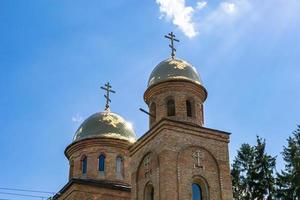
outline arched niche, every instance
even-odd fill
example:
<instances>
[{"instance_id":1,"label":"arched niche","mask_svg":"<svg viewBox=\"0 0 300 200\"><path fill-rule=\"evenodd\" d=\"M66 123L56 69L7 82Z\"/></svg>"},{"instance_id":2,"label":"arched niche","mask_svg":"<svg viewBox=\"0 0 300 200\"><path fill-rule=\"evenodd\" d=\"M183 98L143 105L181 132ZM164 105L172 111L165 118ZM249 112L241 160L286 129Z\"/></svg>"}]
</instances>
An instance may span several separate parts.
<instances>
[{"instance_id":1,"label":"arched niche","mask_svg":"<svg viewBox=\"0 0 300 200\"><path fill-rule=\"evenodd\" d=\"M147 192L146 187L151 183L155 192L154 193L154 199L159 199L159 182L158 178L159 170L159 166L158 157L156 153L152 152L146 152L139 162L138 168L136 174L136 178L135 182L136 188L136 199L141 200L145 199L145 192Z\"/></svg>"},{"instance_id":2,"label":"arched niche","mask_svg":"<svg viewBox=\"0 0 300 200\"><path fill-rule=\"evenodd\" d=\"M155 191L154 188L153 184L150 182L148 182L145 187L144 192L144 200L154 200Z\"/></svg>"},{"instance_id":3,"label":"arched niche","mask_svg":"<svg viewBox=\"0 0 300 200\"><path fill-rule=\"evenodd\" d=\"M196 110L195 104L195 102L194 98L190 97L186 99L185 102L185 106L186 116L191 118L193 117L194 119Z\"/></svg>"},{"instance_id":4,"label":"arched niche","mask_svg":"<svg viewBox=\"0 0 300 200\"><path fill-rule=\"evenodd\" d=\"M149 110L151 115L150 118L150 125L153 125L156 121L156 103L154 102L153 101L150 105Z\"/></svg>"},{"instance_id":5,"label":"arched niche","mask_svg":"<svg viewBox=\"0 0 300 200\"><path fill-rule=\"evenodd\" d=\"M167 110L166 116L171 117L171 116L175 116L176 114L176 108L175 101L174 97L167 97L165 101L166 101L166 112Z\"/></svg>"},{"instance_id":6,"label":"arched niche","mask_svg":"<svg viewBox=\"0 0 300 200\"><path fill-rule=\"evenodd\" d=\"M192 199L192 192L191 188L193 183L198 184L201 188L204 195L204 200L209 199L216 199L216 200L221 198L220 176L219 167L217 161L211 152L210 152L204 148L197 146L191 146L184 148L178 153L177 162L177 172L178 170L177 176L178 192L178 196L183 197L183 199ZM189 187L185 187L188 185Z\"/></svg>"},{"instance_id":7,"label":"arched niche","mask_svg":"<svg viewBox=\"0 0 300 200\"><path fill-rule=\"evenodd\" d=\"M116 158L116 166L115 171L117 180L118 179L123 179L124 175L124 158L120 155L119 154Z\"/></svg>"}]
</instances>

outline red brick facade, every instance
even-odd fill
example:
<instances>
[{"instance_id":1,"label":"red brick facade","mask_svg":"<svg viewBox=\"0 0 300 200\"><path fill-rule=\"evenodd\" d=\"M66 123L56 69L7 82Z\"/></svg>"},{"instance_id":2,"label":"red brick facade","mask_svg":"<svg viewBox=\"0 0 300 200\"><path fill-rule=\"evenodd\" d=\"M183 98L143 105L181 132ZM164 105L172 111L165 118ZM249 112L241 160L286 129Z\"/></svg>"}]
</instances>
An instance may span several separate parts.
<instances>
[{"instance_id":1,"label":"red brick facade","mask_svg":"<svg viewBox=\"0 0 300 200\"><path fill-rule=\"evenodd\" d=\"M54 197L58 199L73 199L88 200L93 199L130 200L192 200L192 184L196 182L201 188L203 200L232 200L232 195L228 148L229 138L229 133L203 127L204 121L203 106L207 93L204 87L199 84L184 80L186 81L170 81L157 84L152 86L146 90L144 98L149 107L149 112L153 116L150 120L150 130L134 143L119 139L109 138L91 138L78 141L73 143L67 147L65 153L70 163L70 182ZM98 169L98 158L100 154L105 154L105 172L101 173ZM122 157L123 164L121 176L116 173L116 159L118 155ZM82 174L82 156L87 156L87 174ZM174 116L170 116L168 101L173 100L174 106Z\"/></svg>"}]
</instances>

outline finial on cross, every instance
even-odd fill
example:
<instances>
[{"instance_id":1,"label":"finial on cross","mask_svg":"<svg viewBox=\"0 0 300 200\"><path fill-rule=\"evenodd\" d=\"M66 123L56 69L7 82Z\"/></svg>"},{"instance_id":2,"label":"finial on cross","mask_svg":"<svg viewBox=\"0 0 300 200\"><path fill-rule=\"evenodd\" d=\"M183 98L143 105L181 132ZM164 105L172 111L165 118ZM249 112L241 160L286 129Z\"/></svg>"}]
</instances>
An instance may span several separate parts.
<instances>
[{"instance_id":1,"label":"finial on cross","mask_svg":"<svg viewBox=\"0 0 300 200\"><path fill-rule=\"evenodd\" d=\"M110 101L111 103L110 96L110 92L113 93L115 93L115 91L111 89L112 87L109 83L108 81L104 86L106 87L101 86L101 90L102 89L106 91L106 94L104 96L106 99L105 111L109 111L110 106L109 105Z\"/></svg>"},{"instance_id":2,"label":"finial on cross","mask_svg":"<svg viewBox=\"0 0 300 200\"><path fill-rule=\"evenodd\" d=\"M171 56L173 60L175 55L176 49L174 46L174 41L179 42L179 40L174 38L176 37L173 33L173 32L169 33L167 34L169 35L165 35L165 38L170 39L171 43L169 46L171 49Z\"/></svg>"}]
</instances>

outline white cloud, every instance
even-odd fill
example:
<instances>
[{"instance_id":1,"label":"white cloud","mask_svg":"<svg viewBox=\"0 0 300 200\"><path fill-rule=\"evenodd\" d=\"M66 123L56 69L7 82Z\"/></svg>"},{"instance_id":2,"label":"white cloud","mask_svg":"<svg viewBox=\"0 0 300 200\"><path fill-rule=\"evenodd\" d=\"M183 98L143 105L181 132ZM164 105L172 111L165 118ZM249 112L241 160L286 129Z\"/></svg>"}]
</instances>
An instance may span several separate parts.
<instances>
[{"instance_id":1,"label":"white cloud","mask_svg":"<svg viewBox=\"0 0 300 200\"><path fill-rule=\"evenodd\" d=\"M207 2L205 1L199 1L198 3L197 1L196 10L201 10L205 8L206 6L207 8Z\"/></svg>"},{"instance_id":2,"label":"white cloud","mask_svg":"<svg viewBox=\"0 0 300 200\"><path fill-rule=\"evenodd\" d=\"M191 38L197 35L197 31L196 31L194 22L192 20L192 16L195 10L191 7L190 6L186 6L185 1L186 0L156 0L156 2L159 6L160 11L162 15L161 18L165 18L171 20L174 25L178 26L179 29L187 36Z\"/></svg>"},{"instance_id":3,"label":"white cloud","mask_svg":"<svg viewBox=\"0 0 300 200\"><path fill-rule=\"evenodd\" d=\"M72 117L72 122L74 122L78 123L83 121L83 117L81 116L77 113L76 115Z\"/></svg>"},{"instance_id":4,"label":"white cloud","mask_svg":"<svg viewBox=\"0 0 300 200\"><path fill-rule=\"evenodd\" d=\"M223 2L220 4L221 8L225 11L224 12L231 14L229 13L234 13L236 10L236 4L227 2Z\"/></svg>"},{"instance_id":5,"label":"white cloud","mask_svg":"<svg viewBox=\"0 0 300 200\"><path fill-rule=\"evenodd\" d=\"M235 0L221 1L216 5L208 5L208 2L203 0L199 0L194 7L187 6L185 0L156 0L156 2L159 6L160 11L162 15L161 15L160 19L164 18L171 21L175 25L187 36L191 38L195 36L200 32L207 32L215 29L215 28L219 29L219 27L225 27L247 15L251 9L251 5L249 0ZM214 6L209 8L209 12L202 12L204 8L209 6Z\"/></svg>"},{"instance_id":6,"label":"white cloud","mask_svg":"<svg viewBox=\"0 0 300 200\"><path fill-rule=\"evenodd\" d=\"M252 6L248 0L231 0L230 2L224 1L220 3L210 12L206 14L201 16L197 22L197 28L199 28L200 29L202 33L209 33L212 31L217 30L221 33L219 30L230 27L236 24L240 21L244 19L250 14L252 10Z\"/></svg>"}]
</instances>

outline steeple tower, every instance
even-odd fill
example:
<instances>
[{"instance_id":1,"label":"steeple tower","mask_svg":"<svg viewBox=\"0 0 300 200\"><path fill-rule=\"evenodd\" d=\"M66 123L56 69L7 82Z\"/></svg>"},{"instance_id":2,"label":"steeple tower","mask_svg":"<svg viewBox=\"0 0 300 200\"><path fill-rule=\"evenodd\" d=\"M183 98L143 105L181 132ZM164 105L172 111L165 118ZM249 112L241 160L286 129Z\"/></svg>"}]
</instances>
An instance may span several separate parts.
<instances>
[{"instance_id":1,"label":"steeple tower","mask_svg":"<svg viewBox=\"0 0 300 200\"><path fill-rule=\"evenodd\" d=\"M144 99L149 108L150 118L150 127L160 120L165 117L176 120L190 122L198 125L203 126L204 122L204 117L203 104L207 96L207 92L203 85L199 75L193 66L184 60L180 59L174 57L176 49L174 47L173 41L179 42L179 40L175 39L175 35L171 32L165 37L171 40L171 45L168 45L172 48L171 58L165 60L161 62L155 67L150 76L148 83L148 87L144 94Z\"/></svg>"},{"instance_id":2,"label":"steeple tower","mask_svg":"<svg viewBox=\"0 0 300 200\"><path fill-rule=\"evenodd\" d=\"M203 85L199 75L194 67L186 61L175 57L175 50L173 42L175 34L171 33L167 36L171 41L171 58L164 60L157 65L151 74L148 82L148 86L144 94L144 99L149 107L150 125L149 131L145 134L135 143L130 148L132 176L132 182L131 199L138 200L171 200L178 199L207 200L211 199L216 200L232 200L232 195L231 180L229 162L228 145L230 133L204 127L204 110L203 105L207 97L207 92Z\"/></svg>"}]
</instances>

